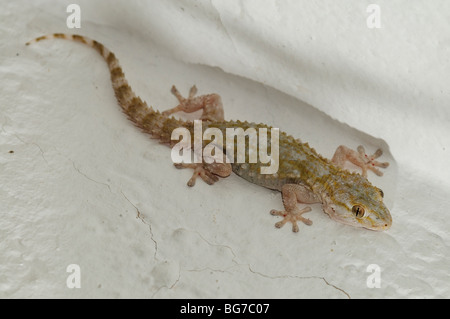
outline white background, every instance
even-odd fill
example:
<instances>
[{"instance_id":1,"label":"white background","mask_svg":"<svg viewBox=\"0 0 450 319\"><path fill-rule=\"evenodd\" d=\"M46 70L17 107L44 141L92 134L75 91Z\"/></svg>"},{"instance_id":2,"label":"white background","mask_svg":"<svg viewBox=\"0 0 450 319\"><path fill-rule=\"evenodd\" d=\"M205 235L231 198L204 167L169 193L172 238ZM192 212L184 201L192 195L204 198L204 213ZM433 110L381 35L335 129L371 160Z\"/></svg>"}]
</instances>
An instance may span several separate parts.
<instances>
[{"instance_id":1,"label":"white background","mask_svg":"<svg viewBox=\"0 0 450 319\"><path fill-rule=\"evenodd\" d=\"M450 297L449 197L450 105L450 3L446 1L376 1L381 10L381 29L367 28L369 1L258 1L77 1L81 8L81 30L66 28L66 7L72 1L1 1L0 22L0 297L19 298L23 297L252 298L303 298ZM217 92L223 97L226 118L268 123L306 141L329 158L340 143L353 147L363 143L370 153L380 146L391 165L380 178L370 174L372 182L383 189L393 217L393 227L386 232L374 232L338 224L322 212L319 204L307 216L315 223L311 226L300 225L300 233L292 233L289 226L276 230L273 225L279 219L269 215L270 209L282 209L281 195L247 182L234 175L211 186L199 181L192 190L185 185L192 171L175 169L170 159L170 150L137 130L119 110L111 87L107 67L95 51L80 44L54 39L26 47L24 43L38 36L55 32L80 33L102 42L117 55L132 87L149 104L161 110L177 105L169 89L174 83L185 95L194 83L202 94ZM69 289L66 284L69 264L80 265L81 288ZM372 264L380 266L380 288L369 288L367 267Z\"/></svg>"}]
</instances>

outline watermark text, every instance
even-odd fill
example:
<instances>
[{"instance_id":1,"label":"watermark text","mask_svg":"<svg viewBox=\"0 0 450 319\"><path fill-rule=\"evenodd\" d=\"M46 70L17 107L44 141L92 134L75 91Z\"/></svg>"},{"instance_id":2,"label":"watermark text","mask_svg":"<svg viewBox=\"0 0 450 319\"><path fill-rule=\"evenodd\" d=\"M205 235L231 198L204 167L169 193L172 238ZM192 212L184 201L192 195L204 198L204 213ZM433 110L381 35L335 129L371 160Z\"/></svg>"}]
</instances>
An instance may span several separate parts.
<instances>
[{"instance_id":1,"label":"watermark text","mask_svg":"<svg viewBox=\"0 0 450 319\"><path fill-rule=\"evenodd\" d=\"M203 131L202 120L194 120L194 135L193 140L189 130L183 127L177 128L172 131L171 139L180 141L172 147L171 156L174 163L225 163L259 163L264 164L267 166L260 165L260 174L274 174L278 171L279 165L279 128L270 128L270 137L269 139L268 128L264 127L258 129L251 127L244 129L240 127L225 128L225 141L221 129L213 127L209 127ZM212 141L204 146L203 141ZM270 145L270 155L268 154ZM193 149L193 161L192 158L192 151ZM192 141L194 145L192 149Z\"/></svg>"}]
</instances>

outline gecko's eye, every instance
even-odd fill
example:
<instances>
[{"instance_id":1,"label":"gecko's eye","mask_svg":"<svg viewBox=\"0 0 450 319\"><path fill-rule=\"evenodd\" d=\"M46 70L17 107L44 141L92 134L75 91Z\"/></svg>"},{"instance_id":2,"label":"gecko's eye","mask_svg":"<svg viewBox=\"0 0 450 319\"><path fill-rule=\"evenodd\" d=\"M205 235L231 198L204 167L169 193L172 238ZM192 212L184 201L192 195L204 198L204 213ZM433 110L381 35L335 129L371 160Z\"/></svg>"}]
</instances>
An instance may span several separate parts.
<instances>
[{"instance_id":1,"label":"gecko's eye","mask_svg":"<svg viewBox=\"0 0 450 319\"><path fill-rule=\"evenodd\" d=\"M379 192L382 198L384 198L384 192L380 189L379 188Z\"/></svg>"},{"instance_id":2,"label":"gecko's eye","mask_svg":"<svg viewBox=\"0 0 450 319\"><path fill-rule=\"evenodd\" d=\"M352 211L354 215L358 218L360 218L364 217L365 213L365 211L363 207L359 205L356 205L352 207Z\"/></svg>"}]
</instances>

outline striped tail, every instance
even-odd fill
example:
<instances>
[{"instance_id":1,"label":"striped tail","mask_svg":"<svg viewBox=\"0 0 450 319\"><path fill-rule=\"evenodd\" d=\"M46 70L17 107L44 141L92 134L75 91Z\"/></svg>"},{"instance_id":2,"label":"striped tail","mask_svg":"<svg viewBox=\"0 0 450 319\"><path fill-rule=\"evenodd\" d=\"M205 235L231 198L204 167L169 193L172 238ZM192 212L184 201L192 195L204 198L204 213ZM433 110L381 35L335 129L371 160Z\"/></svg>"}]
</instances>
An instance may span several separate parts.
<instances>
[{"instance_id":1,"label":"striped tail","mask_svg":"<svg viewBox=\"0 0 450 319\"><path fill-rule=\"evenodd\" d=\"M159 139L161 143L171 144L171 133L174 128L179 127L185 127L190 125L185 122L164 116L159 112L150 107L135 94L128 83L123 72L118 60L111 51L98 41L79 35L75 35L56 33L49 35L41 36L26 43L27 45L47 39L61 39L70 40L82 43L95 49L105 60L110 70L111 80L115 95L121 108L131 121L145 132L152 135L153 138Z\"/></svg>"}]
</instances>

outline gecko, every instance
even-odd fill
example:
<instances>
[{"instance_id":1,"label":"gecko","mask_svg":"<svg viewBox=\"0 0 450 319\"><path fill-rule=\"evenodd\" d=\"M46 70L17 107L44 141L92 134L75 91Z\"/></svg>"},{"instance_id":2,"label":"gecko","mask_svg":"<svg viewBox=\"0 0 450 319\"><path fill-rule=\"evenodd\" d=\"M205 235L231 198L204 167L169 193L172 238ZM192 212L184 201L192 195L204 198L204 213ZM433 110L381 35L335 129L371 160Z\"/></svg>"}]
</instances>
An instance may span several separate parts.
<instances>
[{"instance_id":1,"label":"gecko","mask_svg":"<svg viewBox=\"0 0 450 319\"><path fill-rule=\"evenodd\" d=\"M359 146L356 151L342 145L338 147L330 160L317 153L315 149L284 132L279 132L279 162L278 172L271 174L260 174L261 163L231 163L225 162L175 163L175 168L192 168L194 172L187 185L193 187L198 176L210 186L220 179L228 177L232 172L250 182L263 187L281 192L281 196L284 210L271 210L269 214L282 218L275 225L278 229L287 223L291 223L293 232L299 232L298 221L310 226L313 222L302 215L312 210L310 206L299 208L298 204L321 204L323 210L331 219L344 224L379 231L390 229L392 222L392 216L383 201L384 194L382 190L372 184L367 178L369 170L380 176L384 174L377 168L387 168L389 163L375 160L383 154L379 148L373 155L367 155L363 147ZM72 34L55 33L36 38L26 43L28 45L48 39L61 39L79 42L96 50L105 60L109 69L113 89L119 105L128 118L140 129L161 143L173 147L175 141L170 138L174 129L182 127L194 133L193 122L175 118L173 114L179 112L190 113L201 110L202 131L208 128L217 128L224 132L228 128L272 128L265 124L258 124L245 121L225 121L223 105L220 95L214 93L197 96L197 89L195 85L190 89L187 99L172 85L171 93L177 98L179 104L173 108L162 112L154 109L133 92L115 55L100 42L84 36ZM360 167L361 174L344 169L344 164L348 161ZM225 147L222 154L226 156L227 151Z\"/></svg>"}]
</instances>

